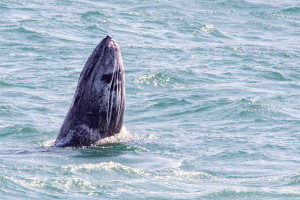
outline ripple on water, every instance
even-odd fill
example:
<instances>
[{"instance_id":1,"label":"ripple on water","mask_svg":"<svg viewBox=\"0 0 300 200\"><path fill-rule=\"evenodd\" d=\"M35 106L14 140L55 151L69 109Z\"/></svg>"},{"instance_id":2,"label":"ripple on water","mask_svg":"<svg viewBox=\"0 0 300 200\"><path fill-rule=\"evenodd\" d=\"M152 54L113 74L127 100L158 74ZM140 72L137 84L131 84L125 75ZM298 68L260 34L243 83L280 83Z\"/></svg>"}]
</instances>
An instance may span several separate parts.
<instances>
[{"instance_id":1,"label":"ripple on water","mask_svg":"<svg viewBox=\"0 0 300 200\"><path fill-rule=\"evenodd\" d=\"M209 35L215 36L215 37L224 39L228 38L232 38L232 36L231 36L223 31L222 31L215 27L211 24L207 24L200 26L201 27L195 29L193 33L194 35L198 36L198 35L202 37L207 37Z\"/></svg>"},{"instance_id":2,"label":"ripple on water","mask_svg":"<svg viewBox=\"0 0 300 200\"><path fill-rule=\"evenodd\" d=\"M86 12L81 15L81 19L85 22L89 24L92 23L100 24L101 23L106 23L107 21L106 17L102 12L96 11L88 11Z\"/></svg>"},{"instance_id":3,"label":"ripple on water","mask_svg":"<svg viewBox=\"0 0 300 200\"><path fill-rule=\"evenodd\" d=\"M11 83L8 83L4 81L0 81L0 85L1 89L3 87L10 87L15 86Z\"/></svg>"},{"instance_id":4,"label":"ripple on water","mask_svg":"<svg viewBox=\"0 0 300 200\"><path fill-rule=\"evenodd\" d=\"M290 81L292 80L287 78L279 72L273 71L265 71L267 72L262 72L261 76L264 78L271 80L278 81Z\"/></svg>"},{"instance_id":5,"label":"ripple on water","mask_svg":"<svg viewBox=\"0 0 300 200\"><path fill-rule=\"evenodd\" d=\"M296 185L300 186L300 171L299 173L294 175L287 178L287 180L289 180L288 186L289 185Z\"/></svg>"},{"instance_id":6,"label":"ripple on water","mask_svg":"<svg viewBox=\"0 0 300 200\"><path fill-rule=\"evenodd\" d=\"M293 13L291 14L297 13L295 14L300 14L300 7L292 7L284 9L281 11L288 13Z\"/></svg>"}]
</instances>

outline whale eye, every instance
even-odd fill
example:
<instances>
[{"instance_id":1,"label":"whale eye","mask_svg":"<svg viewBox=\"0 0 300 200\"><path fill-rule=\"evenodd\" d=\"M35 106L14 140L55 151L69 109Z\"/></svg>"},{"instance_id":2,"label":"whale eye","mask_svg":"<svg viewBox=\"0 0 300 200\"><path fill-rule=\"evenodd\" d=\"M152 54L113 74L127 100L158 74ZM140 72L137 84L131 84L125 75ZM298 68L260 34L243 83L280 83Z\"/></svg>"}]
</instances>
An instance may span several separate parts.
<instances>
[{"instance_id":1,"label":"whale eye","mask_svg":"<svg viewBox=\"0 0 300 200\"><path fill-rule=\"evenodd\" d=\"M113 74L103 74L102 79L101 77L101 81L102 81L108 84L109 83L112 81Z\"/></svg>"}]
</instances>

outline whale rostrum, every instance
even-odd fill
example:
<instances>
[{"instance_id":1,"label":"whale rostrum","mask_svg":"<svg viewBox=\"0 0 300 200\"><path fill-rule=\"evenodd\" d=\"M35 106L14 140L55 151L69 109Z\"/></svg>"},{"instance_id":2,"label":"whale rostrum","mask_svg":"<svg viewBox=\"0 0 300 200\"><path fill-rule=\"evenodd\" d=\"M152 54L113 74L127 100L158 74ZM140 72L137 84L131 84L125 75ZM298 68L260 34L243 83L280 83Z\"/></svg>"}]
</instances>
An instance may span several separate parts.
<instances>
[{"instance_id":1,"label":"whale rostrum","mask_svg":"<svg viewBox=\"0 0 300 200\"><path fill-rule=\"evenodd\" d=\"M80 146L86 146L91 145L102 139L113 135L120 132L123 125L123 121L125 105L125 82L123 62L122 60L120 48L116 42L108 35L98 44L88 59L80 75L74 97L65 119L55 141L54 146L71 146L75 147Z\"/></svg>"}]
</instances>

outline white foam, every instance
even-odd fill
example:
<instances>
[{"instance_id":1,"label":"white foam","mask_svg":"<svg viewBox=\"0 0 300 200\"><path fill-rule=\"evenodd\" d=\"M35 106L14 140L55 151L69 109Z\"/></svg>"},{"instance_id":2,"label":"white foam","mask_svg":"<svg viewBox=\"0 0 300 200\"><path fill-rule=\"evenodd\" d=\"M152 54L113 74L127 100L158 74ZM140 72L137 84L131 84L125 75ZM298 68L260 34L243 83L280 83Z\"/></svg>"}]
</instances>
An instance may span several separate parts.
<instances>
[{"instance_id":1,"label":"white foam","mask_svg":"<svg viewBox=\"0 0 300 200\"><path fill-rule=\"evenodd\" d=\"M134 83L138 84L142 84L151 85L153 84L154 87L159 87L157 86L166 87L171 81L171 77L170 77L163 75L155 74L151 74L149 75L145 75L138 78L134 80Z\"/></svg>"},{"instance_id":2,"label":"white foam","mask_svg":"<svg viewBox=\"0 0 300 200\"><path fill-rule=\"evenodd\" d=\"M125 126L123 126L120 132L121 133L118 133L110 137L105 138L100 140L101 141L96 142L95 145L101 145L109 143L119 143L128 142L132 140L133 139L132 135L128 132Z\"/></svg>"},{"instance_id":3,"label":"white foam","mask_svg":"<svg viewBox=\"0 0 300 200\"><path fill-rule=\"evenodd\" d=\"M159 138L157 135L151 134L149 135L147 135L149 136L144 139L146 140L158 140Z\"/></svg>"},{"instance_id":4,"label":"white foam","mask_svg":"<svg viewBox=\"0 0 300 200\"><path fill-rule=\"evenodd\" d=\"M72 188L77 188L83 190L92 190L90 189L95 190L97 186L92 183L86 180L84 180L80 178L65 178L63 181L63 187L64 187L68 190Z\"/></svg>"},{"instance_id":5,"label":"white foam","mask_svg":"<svg viewBox=\"0 0 300 200\"><path fill-rule=\"evenodd\" d=\"M45 187L45 185L42 181L37 178L33 178L21 179L11 178L13 177L9 178L11 180L18 184L22 185L23 187L30 188L41 188Z\"/></svg>"},{"instance_id":6,"label":"white foam","mask_svg":"<svg viewBox=\"0 0 300 200\"><path fill-rule=\"evenodd\" d=\"M77 172L78 171L85 171L89 172L95 170L103 170L111 172L111 171L120 170L124 171L127 173L132 173L140 175L146 175L145 173L139 170L135 169L131 167L126 166L119 163L114 162L110 161L112 162L104 162L93 164L92 163L80 165L71 165L63 166L62 168L70 171L73 173Z\"/></svg>"},{"instance_id":7,"label":"white foam","mask_svg":"<svg viewBox=\"0 0 300 200\"><path fill-rule=\"evenodd\" d=\"M43 142L39 142L38 144L43 147L49 147L54 145L55 140L47 140Z\"/></svg>"},{"instance_id":8,"label":"white foam","mask_svg":"<svg viewBox=\"0 0 300 200\"><path fill-rule=\"evenodd\" d=\"M175 177L186 178L209 178L213 179L214 177L212 175L202 172L194 172L188 171L177 170L173 171L173 172L175 176Z\"/></svg>"},{"instance_id":9,"label":"white foam","mask_svg":"<svg viewBox=\"0 0 300 200\"><path fill-rule=\"evenodd\" d=\"M201 31L206 32L204 33L209 33L213 32L214 28L215 27L211 24L206 24L201 27Z\"/></svg>"},{"instance_id":10,"label":"white foam","mask_svg":"<svg viewBox=\"0 0 300 200\"><path fill-rule=\"evenodd\" d=\"M119 143L128 142L132 140L133 139L132 135L128 132L125 126L123 126L120 132L110 137L105 138L100 140L93 145L101 145L109 143ZM54 145L55 140L49 140L45 141L38 144L44 147L49 147ZM65 144L71 138L67 137L65 138L68 138L59 143L60 144ZM93 134L95 134L94 132Z\"/></svg>"}]
</instances>

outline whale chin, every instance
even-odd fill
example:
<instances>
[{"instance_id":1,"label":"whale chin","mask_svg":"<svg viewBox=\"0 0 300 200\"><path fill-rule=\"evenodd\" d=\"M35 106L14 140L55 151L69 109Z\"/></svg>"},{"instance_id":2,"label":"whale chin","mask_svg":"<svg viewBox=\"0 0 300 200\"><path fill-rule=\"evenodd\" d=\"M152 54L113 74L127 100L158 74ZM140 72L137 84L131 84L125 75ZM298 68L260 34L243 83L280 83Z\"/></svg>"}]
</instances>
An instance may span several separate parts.
<instances>
[{"instance_id":1,"label":"whale chin","mask_svg":"<svg viewBox=\"0 0 300 200\"><path fill-rule=\"evenodd\" d=\"M112 136L120 132L123 125L123 121L125 105L125 85L124 68L120 48L116 42L108 35L98 44L88 59L80 75L74 97L65 119L57 136L54 146L72 146L76 147L81 146L89 146L104 138Z\"/></svg>"}]
</instances>

